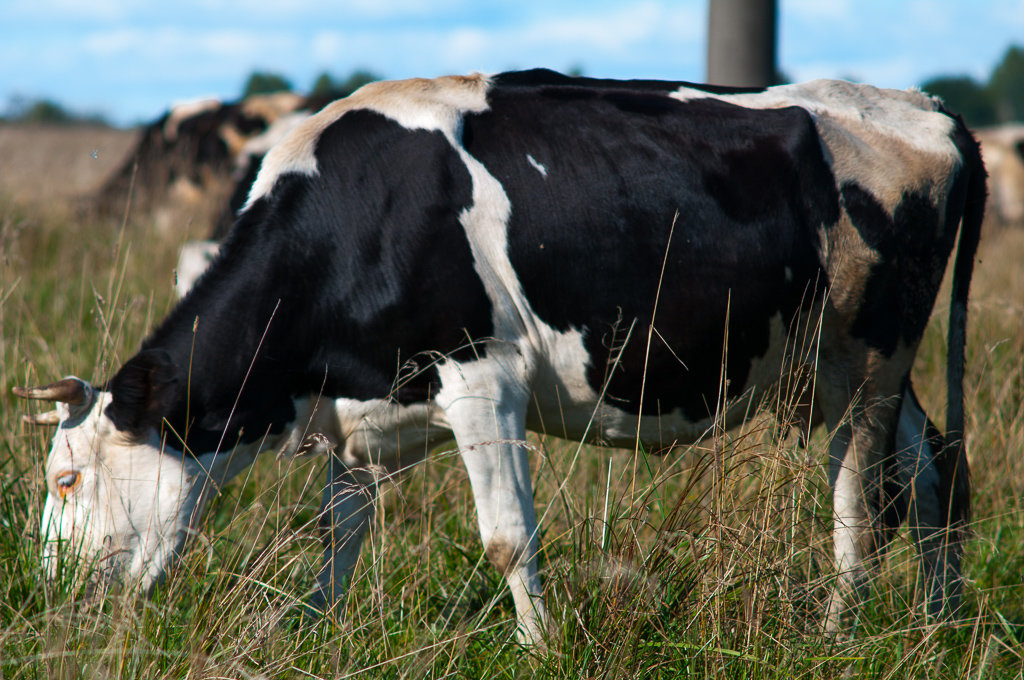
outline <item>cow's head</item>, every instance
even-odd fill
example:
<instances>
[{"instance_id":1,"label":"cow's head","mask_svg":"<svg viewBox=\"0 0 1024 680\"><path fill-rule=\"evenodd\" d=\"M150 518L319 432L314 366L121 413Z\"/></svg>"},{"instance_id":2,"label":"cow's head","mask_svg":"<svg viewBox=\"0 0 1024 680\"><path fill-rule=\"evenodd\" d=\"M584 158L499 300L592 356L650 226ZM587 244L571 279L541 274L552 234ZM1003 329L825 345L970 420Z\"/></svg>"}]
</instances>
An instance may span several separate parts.
<instances>
[{"instance_id":1,"label":"cow's head","mask_svg":"<svg viewBox=\"0 0 1024 680\"><path fill-rule=\"evenodd\" d=\"M14 388L17 396L56 402L56 411L25 418L31 423L58 425L45 468L47 495L42 518L43 560L51 577L61 562L70 561L102 582L117 580L147 590L162 579L189 536L211 491L211 472L215 472L215 461L164 448L156 427L130 432L117 428L109 415L112 396L73 376L41 388Z\"/></svg>"}]
</instances>

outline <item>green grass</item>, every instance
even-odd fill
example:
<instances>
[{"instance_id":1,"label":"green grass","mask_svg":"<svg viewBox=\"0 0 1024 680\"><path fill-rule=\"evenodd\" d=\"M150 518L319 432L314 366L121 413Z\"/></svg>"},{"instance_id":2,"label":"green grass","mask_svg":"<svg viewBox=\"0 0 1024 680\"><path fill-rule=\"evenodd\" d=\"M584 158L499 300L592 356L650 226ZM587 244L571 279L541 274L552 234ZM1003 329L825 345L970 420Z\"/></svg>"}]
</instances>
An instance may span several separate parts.
<instances>
[{"instance_id":1,"label":"green grass","mask_svg":"<svg viewBox=\"0 0 1024 680\"><path fill-rule=\"evenodd\" d=\"M928 627L918 608L916 556L905 532L897 536L851 633L832 640L820 632L822 605L831 579L831 519L824 468L825 438L819 432L807 449L775 439L773 419L760 413L746 427L662 457L585 447L542 435L532 439L537 508L543 517L541 565L553 630L547 651L529 651L516 646L512 599L482 554L468 482L450 445L382 492L376 523L360 560L343 619L304 620L301 609L321 560L315 525L325 461L266 456L219 495L179 569L150 599L115 593L102 600L86 598L66 577L49 583L41 574L38 524L43 500L42 468L49 434L22 426L9 386L47 381L71 373L97 381L107 377L169 308L175 243L153 238L147 224L82 224L58 213L42 216L2 203L0 213L0 388L0 678L532 678L1020 678L1024 667L1024 278L1024 234L1008 231L984 246L972 302L968 380L969 443L973 465L975 521L965 563L968 581L964 619L956 625ZM915 383L930 415L943 420L945 292L921 350Z\"/></svg>"}]
</instances>

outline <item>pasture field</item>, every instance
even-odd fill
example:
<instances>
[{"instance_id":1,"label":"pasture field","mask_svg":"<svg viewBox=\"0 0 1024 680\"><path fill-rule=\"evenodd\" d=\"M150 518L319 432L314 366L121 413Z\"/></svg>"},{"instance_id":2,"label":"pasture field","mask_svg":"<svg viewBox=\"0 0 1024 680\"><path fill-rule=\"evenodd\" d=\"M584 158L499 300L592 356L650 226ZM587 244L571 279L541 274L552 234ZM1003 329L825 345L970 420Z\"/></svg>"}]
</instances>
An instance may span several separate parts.
<instances>
[{"instance_id":1,"label":"pasture field","mask_svg":"<svg viewBox=\"0 0 1024 680\"><path fill-rule=\"evenodd\" d=\"M0 678L670 678L1021 678L1024 664L1024 229L985 235L972 289L966 391L974 509L973 534L967 549L964 617L954 625L929 626L917 606L917 561L906 531L897 534L870 589L870 598L847 634L834 639L820 633L822 607L832 576L830 506L825 478L826 436L819 431L803 449L794 437L781 437L773 415L758 412L739 432L711 432L701 444L661 457L580 446L549 436L531 437L537 508L542 516L541 565L553 625L547 650L529 651L516 646L513 601L482 554L468 482L452 443L384 489L342 620L304 620L301 608L321 561L315 525L325 460L267 455L220 494L178 570L150 599L117 592L96 600L67 578L48 583L40 571L39 521L43 500L42 466L51 433L20 424L20 412L38 407L15 401L10 386L43 383L70 373L102 383L172 305L173 266L180 239L153 236L149 216L132 214L126 221L83 221L54 204L27 206L6 196L0 204ZM916 390L934 421L944 422L947 289L942 292L915 367Z\"/></svg>"}]
</instances>

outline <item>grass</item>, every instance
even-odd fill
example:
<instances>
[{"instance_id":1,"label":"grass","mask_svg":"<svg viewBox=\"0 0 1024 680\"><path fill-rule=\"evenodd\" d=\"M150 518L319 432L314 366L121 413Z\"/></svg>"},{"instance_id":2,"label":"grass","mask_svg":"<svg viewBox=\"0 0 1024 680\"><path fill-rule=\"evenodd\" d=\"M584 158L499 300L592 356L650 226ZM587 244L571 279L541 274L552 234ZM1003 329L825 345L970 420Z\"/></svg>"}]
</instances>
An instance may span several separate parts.
<instances>
[{"instance_id":1,"label":"grass","mask_svg":"<svg viewBox=\"0 0 1024 680\"><path fill-rule=\"evenodd\" d=\"M832 574L829 503L824 468L826 441L820 432L805 449L776 437L773 418L758 413L746 427L662 457L585 447L546 436L532 437L537 508L543 517L541 566L554 629L546 652L524 650L514 643L514 607L500 579L483 558L468 482L453 446L444 447L383 492L342 620L304 620L300 604L312 587L321 556L315 528L324 464L322 459L265 457L217 498L178 572L149 599L120 594L90 601L66 577L49 583L41 574L38 524L43 500L42 468L49 434L22 426L9 386L50 380L71 373L100 382L131 353L146 332L170 308L175 242L153 237L150 223L80 223L58 211L27 211L4 201L0 206L0 386L0 678L519 678L840 678L1020 678L1024 667L1024 272L1024 232L1008 230L985 239L972 297L967 396L976 517L966 559L966 615L956 626L928 627L920 614L916 556L905 532L896 537L851 635L831 639L820 634L822 607ZM930 415L943 420L945 292L920 353L914 381Z\"/></svg>"}]
</instances>

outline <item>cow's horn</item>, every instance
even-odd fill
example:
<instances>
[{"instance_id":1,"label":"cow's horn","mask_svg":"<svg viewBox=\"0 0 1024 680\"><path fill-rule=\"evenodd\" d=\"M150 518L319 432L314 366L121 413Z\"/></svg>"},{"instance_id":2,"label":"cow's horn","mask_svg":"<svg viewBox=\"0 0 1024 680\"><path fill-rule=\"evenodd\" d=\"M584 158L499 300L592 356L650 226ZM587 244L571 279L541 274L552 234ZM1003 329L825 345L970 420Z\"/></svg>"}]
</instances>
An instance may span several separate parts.
<instances>
[{"instance_id":1,"label":"cow's horn","mask_svg":"<svg viewBox=\"0 0 1024 680\"><path fill-rule=\"evenodd\" d=\"M57 410L52 410L47 412L36 414L26 414L22 415L22 421L30 425L45 426L54 426L60 424L60 416Z\"/></svg>"},{"instance_id":2,"label":"cow's horn","mask_svg":"<svg viewBox=\"0 0 1024 680\"><path fill-rule=\"evenodd\" d=\"M69 377L55 383L41 387L24 388L20 387L13 387L13 393L17 396L22 398L62 402L72 406L83 406L89 401L92 391L89 385L80 379L73 377Z\"/></svg>"}]
</instances>

